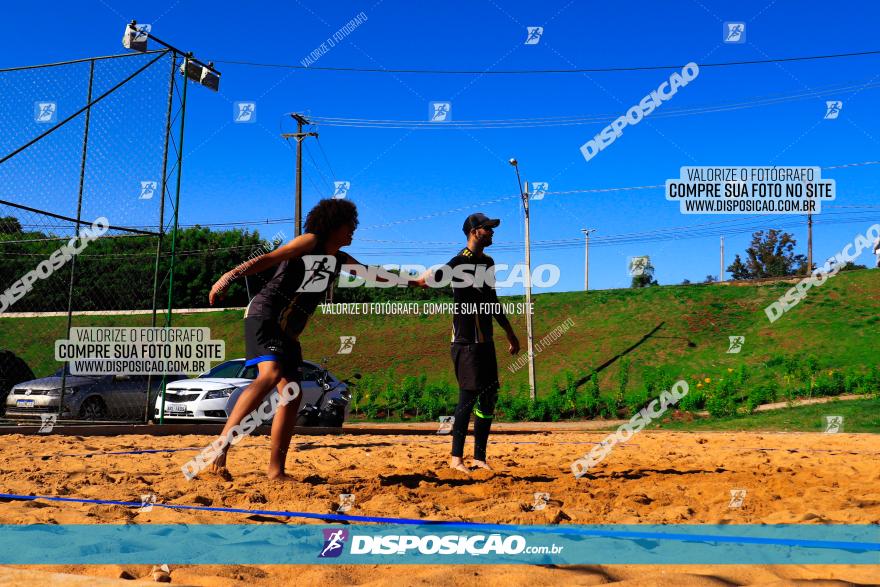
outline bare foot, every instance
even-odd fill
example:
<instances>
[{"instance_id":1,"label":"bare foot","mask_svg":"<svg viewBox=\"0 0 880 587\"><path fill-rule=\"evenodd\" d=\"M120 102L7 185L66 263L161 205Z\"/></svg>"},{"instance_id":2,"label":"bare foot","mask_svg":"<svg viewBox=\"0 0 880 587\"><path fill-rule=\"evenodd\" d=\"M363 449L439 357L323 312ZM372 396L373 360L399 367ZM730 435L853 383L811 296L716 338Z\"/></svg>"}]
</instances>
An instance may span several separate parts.
<instances>
[{"instance_id":1,"label":"bare foot","mask_svg":"<svg viewBox=\"0 0 880 587\"><path fill-rule=\"evenodd\" d=\"M470 476L470 471L463 463L461 457L453 457L450 463L450 468L457 470L466 474Z\"/></svg>"},{"instance_id":2,"label":"bare foot","mask_svg":"<svg viewBox=\"0 0 880 587\"><path fill-rule=\"evenodd\" d=\"M272 481L287 482L298 482L298 480L283 472L269 472L267 475L268 479Z\"/></svg>"},{"instance_id":3,"label":"bare foot","mask_svg":"<svg viewBox=\"0 0 880 587\"><path fill-rule=\"evenodd\" d=\"M474 467L485 469L490 471L494 471L494 470L487 462L478 460L474 460L473 463Z\"/></svg>"},{"instance_id":4,"label":"bare foot","mask_svg":"<svg viewBox=\"0 0 880 587\"><path fill-rule=\"evenodd\" d=\"M226 467L215 462L206 470L211 474L219 477L225 481L232 481L233 477Z\"/></svg>"},{"instance_id":5,"label":"bare foot","mask_svg":"<svg viewBox=\"0 0 880 587\"><path fill-rule=\"evenodd\" d=\"M221 451L216 457L213 462L212 465L222 469L226 469L227 451Z\"/></svg>"}]
</instances>

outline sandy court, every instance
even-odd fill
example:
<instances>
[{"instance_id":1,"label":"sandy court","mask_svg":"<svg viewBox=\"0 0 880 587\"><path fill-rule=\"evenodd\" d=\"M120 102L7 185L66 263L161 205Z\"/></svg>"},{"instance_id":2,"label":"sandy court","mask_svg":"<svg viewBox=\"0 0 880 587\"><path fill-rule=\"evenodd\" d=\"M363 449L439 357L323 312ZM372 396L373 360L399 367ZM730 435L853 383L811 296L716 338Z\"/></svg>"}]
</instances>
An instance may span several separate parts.
<instances>
[{"instance_id":1,"label":"sandy court","mask_svg":"<svg viewBox=\"0 0 880 587\"><path fill-rule=\"evenodd\" d=\"M268 456L268 437L246 438L230 455L231 482L205 475L188 482L179 469L196 451L126 455L61 456L100 452L202 447L212 439L207 436L141 436L95 437L9 435L0 437L0 492L140 502L140 495L154 493L158 503L334 514L341 494L354 494L355 504L347 514L357 515L516 524L880 524L880 437L860 434L704 433L643 432L610 453L606 460L579 480L572 475L570 465L608 433L590 432L555 432L540 434L494 436L489 453L497 471L474 473L470 479L446 469L449 438L440 436L358 436L294 437L298 449L288 457L288 469L298 482L284 484L267 481L263 473ZM825 584L880 584L880 566L696 566L466 567L410 566L229 566L174 566L171 576L175 584L230 585L245 581L253 585L302 584L392 584L405 572L410 584L589 584L612 583L651 585L789 584L798 579ZM0 501L0 524L161 523L322 523L316 520L155 508L147 513L116 505ZM149 576L149 566L53 566L51 571L118 577L124 572L133 577ZM550 501L543 510L532 511L535 492L549 493ZM741 507L730 507L732 489L746 490Z\"/></svg>"}]
</instances>

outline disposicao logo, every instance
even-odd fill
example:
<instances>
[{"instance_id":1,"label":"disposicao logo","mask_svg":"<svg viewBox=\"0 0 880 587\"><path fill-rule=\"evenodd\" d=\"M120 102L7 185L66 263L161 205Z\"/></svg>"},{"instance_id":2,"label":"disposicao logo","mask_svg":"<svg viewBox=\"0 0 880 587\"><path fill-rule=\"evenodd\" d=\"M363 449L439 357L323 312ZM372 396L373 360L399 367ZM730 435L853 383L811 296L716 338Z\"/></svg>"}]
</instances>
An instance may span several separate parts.
<instances>
[{"instance_id":1,"label":"disposicao logo","mask_svg":"<svg viewBox=\"0 0 880 587\"><path fill-rule=\"evenodd\" d=\"M343 551L345 543L349 536L348 530L340 529L323 529L324 541L322 550L318 556L320 558L328 558L339 557Z\"/></svg>"}]
</instances>

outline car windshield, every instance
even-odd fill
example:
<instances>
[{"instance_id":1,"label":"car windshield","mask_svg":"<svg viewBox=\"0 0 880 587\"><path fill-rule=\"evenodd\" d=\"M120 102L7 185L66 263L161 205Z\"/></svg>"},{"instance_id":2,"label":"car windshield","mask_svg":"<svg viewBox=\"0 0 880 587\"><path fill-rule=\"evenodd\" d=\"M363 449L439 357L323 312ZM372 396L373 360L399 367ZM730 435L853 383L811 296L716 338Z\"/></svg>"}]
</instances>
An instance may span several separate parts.
<instances>
[{"instance_id":1,"label":"car windshield","mask_svg":"<svg viewBox=\"0 0 880 587\"><path fill-rule=\"evenodd\" d=\"M200 377L205 378L237 378L244 364L244 360L232 360L219 364Z\"/></svg>"},{"instance_id":2,"label":"car windshield","mask_svg":"<svg viewBox=\"0 0 880 587\"><path fill-rule=\"evenodd\" d=\"M66 366L66 377L86 377L96 379L108 376L106 375L93 375L95 374L87 375L75 375L71 373L70 369L70 365L69 363L64 366L60 368L51 375L54 377L63 377L65 369Z\"/></svg>"}]
</instances>

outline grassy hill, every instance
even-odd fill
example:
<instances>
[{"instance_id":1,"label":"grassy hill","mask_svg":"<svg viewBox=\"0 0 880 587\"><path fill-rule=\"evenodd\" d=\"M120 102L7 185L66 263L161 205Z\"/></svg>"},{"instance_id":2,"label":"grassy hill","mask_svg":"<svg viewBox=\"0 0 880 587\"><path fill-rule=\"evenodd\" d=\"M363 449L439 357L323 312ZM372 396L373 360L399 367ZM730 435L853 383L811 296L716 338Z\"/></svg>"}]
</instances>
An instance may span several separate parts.
<instances>
[{"instance_id":1,"label":"grassy hill","mask_svg":"<svg viewBox=\"0 0 880 587\"><path fill-rule=\"evenodd\" d=\"M768 411L723 418L686 420L680 419L670 419L656 427L669 430L700 431L782 431L825 432L825 416L834 415L843 417L843 433L880 433L880 398L869 399L849 401L833 401L829 403L793 407L783 410Z\"/></svg>"},{"instance_id":2,"label":"grassy hill","mask_svg":"<svg viewBox=\"0 0 880 587\"><path fill-rule=\"evenodd\" d=\"M587 379L595 371L600 396L614 399L622 414L643 403L671 381L685 377L704 396L697 407L707 404L718 385L744 402L750 394L776 399L797 395L834 394L844 391L871 391L878 379L880 324L880 270L843 272L820 287L814 287L800 304L771 325L763 310L793 284L664 286L637 290L609 290L535 295L535 341L569 319L574 326L535 357L539 396L550 397L552 389L568 390L570 404L579 402L575 395L591 387ZM366 375L362 389L374 395L410 376L407 386L420 388L413 393L401 388L394 393L406 404L414 393L454 394L454 376L449 355L450 316L324 315L316 312L302 342L306 359L332 358L331 368L342 377L357 369ZM54 341L66 332L65 317L0 318L0 347L16 351L40 377L57 368L52 358ZM225 339L228 358L244 356L241 311L224 311L175 316L174 326L209 326L213 337ZM525 388L527 381L527 367L511 374L502 331L495 329L502 387L510 393ZM75 316L74 326L110 326L149 325L149 316ZM351 355L336 355L341 335L355 335L358 340ZM525 349L525 316L515 315L510 317ZM746 336L740 353L728 354L729 336ZM523 302L522 297L501 300ZM614 412L609 402L605 414Z\"/></svg>"}]
</instances>

